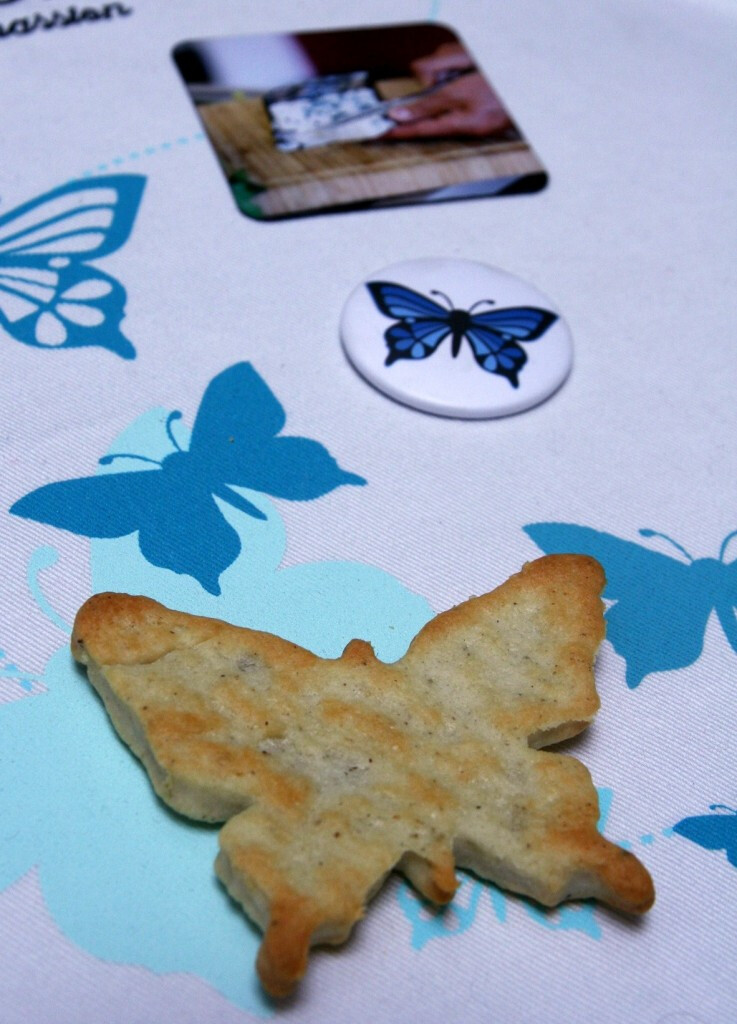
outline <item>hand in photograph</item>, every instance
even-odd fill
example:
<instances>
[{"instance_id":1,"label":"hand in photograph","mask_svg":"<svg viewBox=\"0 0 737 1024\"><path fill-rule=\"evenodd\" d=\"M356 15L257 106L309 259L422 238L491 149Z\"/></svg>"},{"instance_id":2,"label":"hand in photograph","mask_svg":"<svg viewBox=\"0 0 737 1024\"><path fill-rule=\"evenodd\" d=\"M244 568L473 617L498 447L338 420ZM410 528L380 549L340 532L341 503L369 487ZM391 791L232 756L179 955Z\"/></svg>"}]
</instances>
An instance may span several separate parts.
<instances>
[{"instance_id":1,"label":"hand in photograph","mask_svg":"<svg viewBox=\"0 0 737 1024\"><path fill-rule=\"evenodd\" d=\"M392 110L390 116L397 124L385 137L394 139L408 139L465 135L478 137L499 133L512 127L512 123L502 103L489 86L482 74L476 70L468 53L459 43L443 43L434 52L411 62L412 72L424 87L435 85L452 72L466 72L426 97Z\"/></svg>"}]
</instances>

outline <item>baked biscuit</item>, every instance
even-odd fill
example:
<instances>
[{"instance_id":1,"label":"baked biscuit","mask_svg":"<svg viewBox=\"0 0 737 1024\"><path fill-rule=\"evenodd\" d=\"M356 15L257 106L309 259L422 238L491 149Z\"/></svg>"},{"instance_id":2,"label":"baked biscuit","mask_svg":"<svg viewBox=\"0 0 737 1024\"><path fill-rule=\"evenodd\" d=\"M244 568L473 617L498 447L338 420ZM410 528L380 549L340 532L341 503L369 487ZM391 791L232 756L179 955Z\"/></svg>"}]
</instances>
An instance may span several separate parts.
<instances>
[{"instance_id":1,"label":"baked biscuit","mask_svg":"<svg viewBox=\"0 0 737 1024\"><path fill-rule=\"evenodd\" d=\"M176 811L201 821L224 822L215 869L228 890L265 933L257 961L262 985L274 996L286 996L305 972L310 945L342 943L389 872L397 868L429 900L446 904L456 891L455 865L550 907L571 898L595 898L628 913L644 913L655 899L651 879L637 858L599 835L597 794L586 768L571 756L538 750L584 730L598 709L592 664L604 633L601 567L593 558L555 554L532 562L494 591L440 614L421 630L402 659L390 665L377 660L369 643L353 640L340 658L327 660L272 635L166 609L148 598L106 593L92 597L77 614L72 641L73 655L84 664L120 736L144 763L157 794Z\"/></svg>"}]
</instances>

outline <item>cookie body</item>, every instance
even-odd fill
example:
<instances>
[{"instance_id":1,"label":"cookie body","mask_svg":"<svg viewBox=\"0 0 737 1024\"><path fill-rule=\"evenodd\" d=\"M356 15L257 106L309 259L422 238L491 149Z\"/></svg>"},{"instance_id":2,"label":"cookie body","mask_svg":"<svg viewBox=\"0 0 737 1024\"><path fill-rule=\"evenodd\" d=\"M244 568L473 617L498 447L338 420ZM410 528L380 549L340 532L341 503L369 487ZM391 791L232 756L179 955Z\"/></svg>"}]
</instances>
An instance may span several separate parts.
<instances>
[{"instance_id":1,"label":"cookie body","mask_svg":"<svg viewBox=\"0 0 737 1024\"><path fill-rule=\"evenodd\" d=\"M339 659L324 659L270 634L166 609L148 598L103 593L90 599L77 614L72 641L73 655L85 666L120 736L144 763L157 794L176 811L201 821L224 822L215 869L229 891L265 933L257 964L263 985L273 996L287 995L305 971L310 945L343 942L388 873L397 868L430 901L448 903L456 890L455 866L465 867L503 887L551 906L567 899L593 897L630 914L646 911L654 899L651 877L635 857L598 834L598 797L587 770L574 757L538 749L577 734L591 721L598 708L592 665L604 632L601 566L587 556L553 555L532 562L496 590L437 616L419 633L401 661L380 663L367 643L353 640Z\"/></svg>"}]
</instances>

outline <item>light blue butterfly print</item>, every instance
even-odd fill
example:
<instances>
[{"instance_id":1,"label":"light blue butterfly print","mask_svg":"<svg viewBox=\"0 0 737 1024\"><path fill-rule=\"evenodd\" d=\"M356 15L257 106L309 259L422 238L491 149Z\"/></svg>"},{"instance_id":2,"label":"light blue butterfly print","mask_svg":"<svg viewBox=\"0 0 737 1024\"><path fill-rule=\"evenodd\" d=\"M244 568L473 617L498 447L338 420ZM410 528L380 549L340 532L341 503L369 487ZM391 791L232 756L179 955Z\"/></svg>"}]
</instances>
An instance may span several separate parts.
<instances>
[{"instance_id":1,"label":"light blue butterfly print","mask_svg":"<svg viewBox=\"0 0 737 1024\"><path fill-rule=\"evenodd\" d=\"M21 669L12 661L4 650L0 649L0 699L4 688L4 684L10 684L19 688L27 693L32 692L37 682L33 674L26 672Z\"/></svg>"},{"instance_id":2,"label":"light blue butterfly print","mask_svg":"<svg viewBox=\"0 0 737 1024\"><path fill-rule=\"evenodd\" d=\"M548 522L527 525L524 530L546 554L573 552L594 556L603 566L608 580L603 596L616 602L606 613L608 637L614 648L627 662L626 681L629 688L636 688L648 674L687 667L697 660L702 652L705 630L710 614L715 611L730 646L737 654L737 622L734 611L737 601L737 560L725 562L726 549L737 531L731 533L723 540L718 558L693 558L679 543L652 529L640 529L643 538L659 538L668 542L679 555L674 557L613 535L573 524Z\"/></svg>"},{"instance_id":3,"label":"light blue butterfly print","mask_svg":"<svg viewBox=\"0 0 737 1024\"><path fill-rule=\"evenodd\" d=\"M19 342L41 349L101 346L128 360L135 357L135 349L119 330L127 294L119 282L88 263L118 250L127 241L136 217L146 178L140 175L116 175L70 182L14 209L0 218L0 327Z\"/></svg>"}]
</instances>

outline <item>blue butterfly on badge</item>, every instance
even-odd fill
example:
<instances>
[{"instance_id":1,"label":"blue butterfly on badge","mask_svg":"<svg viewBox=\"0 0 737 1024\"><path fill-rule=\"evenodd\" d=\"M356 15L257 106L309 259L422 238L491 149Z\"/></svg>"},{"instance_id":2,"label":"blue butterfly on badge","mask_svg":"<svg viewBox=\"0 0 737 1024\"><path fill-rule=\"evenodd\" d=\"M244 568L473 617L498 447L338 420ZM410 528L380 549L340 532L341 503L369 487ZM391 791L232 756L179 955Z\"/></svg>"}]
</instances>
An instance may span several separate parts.
<instances>
[{"instance_id":1,"label":"blue butterfly on badge","mask_svg":"<svg viewBox=\"0 0 737 1024\"><path fill-rule=\"evenodd\" d=\"M0 217L0 327L18 342L40 349L64 349L94 346L105 348L126 359L135 358L135 348L120 330L127 292L117 280L88 263L118 250L128 239L136 217L146 179L141 175L113 175L73 181L35 198Z\"/></svg>"},{"instance_id":2,"label":"blue butterfly on badge","mask_svg":"<svg viewBox=\"0 0 737 1024\"><path fill-rule=\"evenodd\" d=\"M615 650L627 662L626 681L629 688L636 688L648 674L684 668L696 661L702 653L707 620L714 611L732 649L737 653L737 621L734 610L737 603L737 560L725 561L727 548L737 531L730 532L722 542L718 558L693 558L683 546L666 535L651 529L640 529L639 534L646 539L658 538L670 544L678 558L613 535L575 524L548 522L527 525L524 530L545 554L576 552L593 556L603 565L608 581L603 597L616 602L606 611L607 635Z\"/></svg>"},{"instance_id":3,"label":"blue butterfly on badge","mask_svg":"<svg viewBox=\"0 0 737 1024\"><path fill-rule=\"evenodd\" d=\"M538 341L558 318L556 313L534 306L520 306L475 312L479 306L494 305L493 299L481 299L466 309L456 308L449 297L437 289L431 289L430 294L444 300L444 305L406 286L388 281L372 281L365 284L380 313L396 321L385 331L384 338L389 351L384 364L389 367L398 360L421 360L432 356L446 338L451 337L451 355L457 357L464 339L469 345L476 363L484 371L504 377L516 389L519 385L519 376L528 358L521 344Z\"/></svg>"},{"instance_id":4,"label":"blue butterfly on badge","mask_svg":"<svg viewBox=\"0 0 737 1024\"><path fill-rule=\"evenodd\" d=\"M194 422L188 449L182 448L171 426L183 416L178 410L168 414L164 427L171 451L161 461L140 454L123 452L104 455L99 461L104 468L122 459L148 464L142 469L114 472L47 484L19 499L9 510L12 514L92 538L117 538L138 532L139 551L150 564L195 578L208 593L220 595L219 577L239 556L242 542L236 529L227 521L215 499L257 520L267 520L264 510L234 487L289 500L303 501L317 498L343 484L362 485L366 480L341 468L323 445L306 437L278 436L287 421L283 407L250 363L241 363L228 368L213 379L207 387Z\"/></svg>"},{"instance_id":5,"label":"blue butterfly on badge","mask_svg":"<svg viewBox=\"0 0 737 1024\"><path fill-rule=\"evenodd\" d=\"M709 809L712 813L685 818L673 826L673 832L710 851L724 850L731 866L737 869L737 810L722 804L713 804Z\"/></svg>"}]
</instances>

